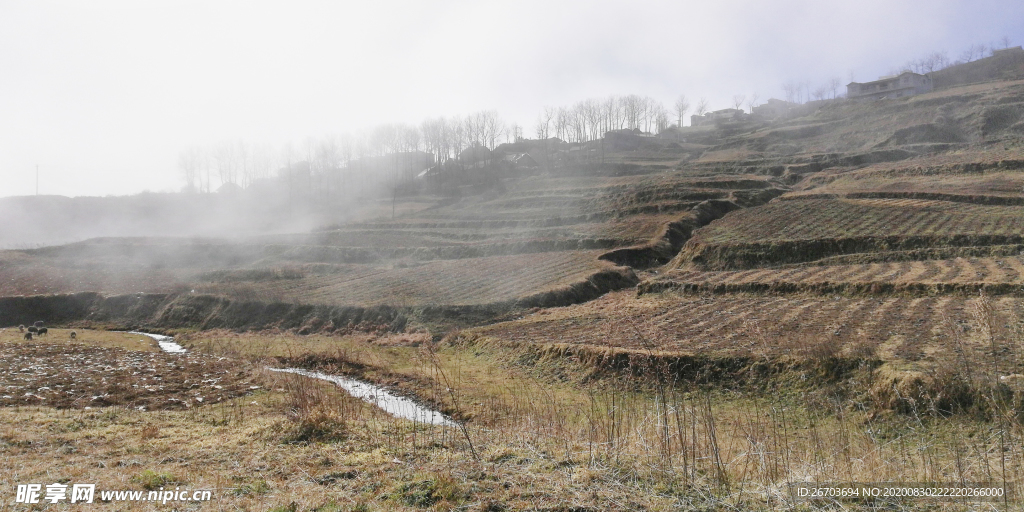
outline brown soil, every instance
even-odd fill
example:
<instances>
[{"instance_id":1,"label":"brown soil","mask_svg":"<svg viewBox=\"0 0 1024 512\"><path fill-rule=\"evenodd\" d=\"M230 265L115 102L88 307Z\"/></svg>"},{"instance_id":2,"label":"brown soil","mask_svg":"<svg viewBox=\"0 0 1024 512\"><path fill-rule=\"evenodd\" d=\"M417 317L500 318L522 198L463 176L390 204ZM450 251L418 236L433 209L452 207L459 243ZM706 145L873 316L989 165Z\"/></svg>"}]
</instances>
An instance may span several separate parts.
<instances>
[{"instance_id":1,"label":"brown soil","mask_svg":"<svg viewBox=\"0 0 1024 512\"><path fill-rule=\"evenodd\" d=\"M213 403L251 393L260 388L253 383L252 367L241 361L195 353L177 354L132 351L118 348L98 347L75 343L44 344L32 343L0 343L0 406L37 405L76 409L117 405L146 410L181 409Z\"/></svg>"}]
</instances>

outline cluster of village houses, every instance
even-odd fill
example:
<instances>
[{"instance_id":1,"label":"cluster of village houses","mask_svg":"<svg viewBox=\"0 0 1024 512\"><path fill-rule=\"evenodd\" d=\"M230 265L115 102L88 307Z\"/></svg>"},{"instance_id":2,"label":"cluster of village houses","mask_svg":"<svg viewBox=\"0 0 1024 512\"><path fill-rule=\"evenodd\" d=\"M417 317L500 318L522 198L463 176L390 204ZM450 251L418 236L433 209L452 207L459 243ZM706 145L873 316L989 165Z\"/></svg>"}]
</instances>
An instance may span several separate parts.
<instances>
[{"instance_id":1,"label":"cluster of village houses","mask_svg":"<svg viewBox=\"0 0 1024 512\"><path fill-rule=\"evenodd\" d=\"M536 140L522 139L516 142L499 145L492 150L484 146L476 145L462 151L457 158L443 162L436 162L432 154L420 151L400 153L379 157L380 161L369 160L363 164L394 169L406 179L430 181L445 177L466 175L467 171L487 169L503 172L529 173L552 164L556 165L586 159L601 151L593 144L569 144L557 138ZM636 146L645 139L657 139L684 142L691 128L705 126L726 126L731 123L780 120L808 114L830 100L813 101L801 104L772 98L760 105L753 106L749 113L737 108L722 109L690 117L690 129L673 126L654 134L636 129L623 129L607 132L602 141L616 148ZM854 82L847 84L846 100L861 101L908 97L933 91L934 85L931 75L905 71L899 74L864 83ZM1020 46L993 52L998 53L1024 53Z\"/></svg>"}]
</instances>

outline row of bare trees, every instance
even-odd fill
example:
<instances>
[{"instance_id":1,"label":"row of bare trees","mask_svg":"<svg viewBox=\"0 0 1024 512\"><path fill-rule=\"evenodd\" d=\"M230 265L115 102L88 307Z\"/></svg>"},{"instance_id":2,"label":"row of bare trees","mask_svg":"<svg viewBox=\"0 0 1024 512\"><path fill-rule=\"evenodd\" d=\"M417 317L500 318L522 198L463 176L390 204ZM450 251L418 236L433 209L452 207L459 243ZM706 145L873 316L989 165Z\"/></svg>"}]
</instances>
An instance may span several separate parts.
<instances>
[{"instance_id":1,"label":"row of bare trees","mask_svg":"<svg viewBox=\"0 0 1024 512\"><path fill-rule=\"evenodd\" d=\"M289 143L278 149L270 145L255 145L240 141L222 143L210 146L192 146L179 153L178 168L188 191L209 192L228 183L245 189L257 182L272 177L274 172L301 186L328 194L357 182L364 184L375 179L395 180L394 176L361 176L363 170L379 171L382 165L368 166L366 160L420 151L432 154L435 162L443 162L457 157L465 148L482 146L492 149L499 144L522 136L522 129L516 125L507 125L494 109L468 115L427 119L418 126L401 123L383 124L362 132L306 139L299 145Z\"/></svg>"},{"instance_id":2,"label":"row of bare trees","mask_svg":"<svg viewBox=\"0 0 1024 512\"><path fill-rule=\"evenodd\" d=\"M334 192L354 185L365 186L374 182L397 182L397 168L384 167L383 175L367 176L370 170L382 174L380 165L365 165L369 159L421 151L432 155L434 163L442 163L457 158L466 149L477 146L493 149L502 142L512 142L523 138L523 129L518 125L505 123L495 110L486 110L463 116L429 118L416 125L400 123L383 124L362 132L306 139L299 145L289 143L280 148L265 144L250 144L242 141L226 142L209 146L193 146L179 153L178 167L189 191L209 193L228 183L245 189L276 174L288 180L289 188L300 187L331 196ZM542 139L556 137L572 144L601 139L606 132L622 129L638 129L645 132L659 132L674 124L681 127L691 106L685 95L679 97L671 112L659 101L647 96L628 95L585 100L568 107L545 107L536 124L536 136ZM694 109L701 116L708 111L708 99L701 98ZM757 100L756 93L749 101L751 107Z\"/></svg>"},{"instance_id":3,"label":"row of bare trees","mask_svg":"<svg viewBox=\"0 0 1024 512\"><path fill-rule=\"evenodd\" d=\"M179 154L178 167L186 183L187 190L198 192L211 192L215 178L220 184L231 183L244 188L262 179L269 178L275 169L277 157L275 149L270 145L252 145L240 140L236 142L225 142L209 147L192 146Z\"/></svg>"},{"instance_id":4,"label":"row of bare trees","mask_svg":"<svg viewBox=\"0 0 1024 512\"><path fill-rule=\"evenodd\" d=\"M804 103L814 100L818 101L829 99L835 99L841 96L842 79L838 77L831 77L825 82L814 87L810 81L792 81L784 83L782 86L786 101L793 103Z\"/></svg>"},{"instance_id":5,"label":"row of bare trees","mask_svg":"<svg viewBox=\"0 0 1024 512\"><path fill-rule=\"evenodd\" d=\"M908 61L899 70L895 70L892 74L904 71L911 71L922 74L933 72L955 65L969 63L991 55L997 50L1009 48L1011 43L1009 37L1005 36L999 42L988 44L973 44L964 49L960 54L957 60L952 60L945 51L937 51L921 58Z\"/></svg>"},{"instance_id":6,"label":"row of bare trees","mask_svg":"<svg viewBox=\"0 0 1024 512\"><path fill-rule=\"evenodd\" d=\"M637 129L647 132L661 131L669 126L671 114L661 102L647 96L628 95L626 96L611 96L604 99L588 99L566 107L546 107L538 118L535 128L536 137L542 139L556 137L569 143L578 143L600 139L606 132L622 129Z\"/></svg>"}]
</instances>

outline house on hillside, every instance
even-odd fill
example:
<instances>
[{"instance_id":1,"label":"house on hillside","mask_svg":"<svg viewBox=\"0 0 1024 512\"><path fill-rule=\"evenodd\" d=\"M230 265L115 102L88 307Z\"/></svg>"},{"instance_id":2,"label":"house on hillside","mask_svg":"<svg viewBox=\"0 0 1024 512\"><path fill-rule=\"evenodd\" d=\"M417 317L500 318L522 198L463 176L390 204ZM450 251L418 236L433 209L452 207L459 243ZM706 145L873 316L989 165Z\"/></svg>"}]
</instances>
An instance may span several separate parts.
<instances>
[{"instance_id":1,"label":"house on hillside","mask_svg":"<svg viewBox=\"0 0 1024 512\"><path fill-rule=\"evenodd\" d=\"M992 57L1000 57L1004 55L1019 53L1024 52L1024 48L1021 46L1014 47L1010 47L1001 49L992 49Z\"/></svg>"},{"instance_id":2,"label":"house on hillside","mask_svg":"<svg viewBox=\"0 0 1024 512\"><path fill-rule=\"evenodd\" d=\"M760 117L764 119L780 119L789 117L799 105L795 103L773 98L767 100L764 104L752 107L752 115Z\"/></svg>"},{"instance_id":3,"label":"house on hillside","mask_svg":"<svg viewBox=\"0 0 1024 512\"><path fill-rule=\"evenodd\" d=\"M434 155L423 151L406 151L366 157L352 160L348 165L349 170L370 174L395 176L407 180L412 179L424 169L434 165Z\"/></svg>"},{"instance_id":4,"label":"house on hillside","mask_svg":"<svg viewBox=\"0 0 1024 512\"><path fill-rule=\"evenodd\" d=\"M707 113L702 116L696 115L691 115L691 127L696 127L712 123L719 123L729 121L737 121L744 120L747 115L743 110L734 108L728 108Z\"/></svg>"},{"instance_id":5,"label":"house on hillside","mask_svg":"<svg viewBox=\"0 0 1024 512\"><path fill-rule=\"evenodd\" d=\"M899 75L883 77L875 81L864 83L851 82L847 86L847 98L854 100L872 100L904 97L927 93L933 90L933 82L929 76L909 71L905 71Z\"/></svg>"},{"instance_id":6,"label":"house on hillside","mask_svg":"<svg viewBox=\"0 0 1024 512\"><path fill-rule=\"evenodd\" d=\"M490 162L492 156L491 154L491 150L485 146L477 144L464 150L459 154L458 159L462 164L471 166L484 165Z\"/></svg>"},{"instance_id":7,"label":"house on hillside","mask_svg":"<svg viewBox=\"0 0 1024 512\"><path fill-rule=\"evenodd\" d=\"M643 132L636 128L631 129L626 128L608 131L604 135L604 141L608 143L610 147L616 150L634 150L639 147L645 132Z\"/></svg>"},{"instance_id":8,"label":"house on hillside","mask_svg":"<svg viewBox=\"0 0 1024 512\"><path fill-rule=\"evenodd\" d=\"M664 140L668 140L680 142L685 142L685 138L683 134L683 129L674 125L660 131L657 135L658 138Z\"/></svg>"},{"instance_id":9,"label":"house on hillside","mask_svg":"<svg viewBox=\"0 0 1024 512\"><path fill-rule=\"evenodd\" d=\"M514 170L528 170L537 169L539 166L536 160L528 153L513 153L504 155L504 159Z\"/></svg>"}]
</instances>

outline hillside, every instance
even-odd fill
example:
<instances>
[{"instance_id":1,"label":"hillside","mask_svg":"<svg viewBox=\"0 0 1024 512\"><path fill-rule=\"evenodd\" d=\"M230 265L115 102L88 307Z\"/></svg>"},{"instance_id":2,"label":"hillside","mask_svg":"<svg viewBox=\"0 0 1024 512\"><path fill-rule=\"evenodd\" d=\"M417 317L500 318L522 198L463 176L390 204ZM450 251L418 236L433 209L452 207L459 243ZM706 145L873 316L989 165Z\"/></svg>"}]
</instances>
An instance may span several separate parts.
<instances>
[{"instance_id":1,"label":"hillside","mask_svg":"<svg viewBox=\"0 0 1024 512\"><path fill-rule=\"evenodd\" d=\"M916 97L866 103L826 102L804 107L808 115L775 122L756 120L681 131L684 142L643 136L581 145L578 159L528 172L490 175L344 207L300 230L266 212L275 229L188 236L99 237L68 244L0 251L0 328L0 351L12 361L0 370L4 421L16 427L0 439L16 456L12 473L44 475L54 460L73 460L85 478L114 488L184 482L220 489L229 480L223 501L248 510L274 503L278 510L339 510L338 495L351 500L353 509L606 510L799 510L792 482L982 482L1017 495L1024 486L1024 350L1024 81L1006 81L947 88ZM407 421L310 377L366 380L450 416L448 426ZM961 510L916 499L841 502L843 508ZM157 354L155 345L127 329L174 334L188 355ZM43 320L51 333L28 340L15 326ZM839 504L814 500L808 510Z\"/></svg>"},{"instance_id":2,"label":"hillside","mask_svg":"<svg viewBox=\"0 0 1024 512\"><path fill-rule=\"evenodd\" d=\"M208 238L99 238L68 245L0 252L0 296L82 292L214 295L237 300L365 307L384 305L403 307L509 304L571 289L609 270L623 275L613 287L635 282L633 275L672 261L667 269L711 271L753 269L816 262L866 263L876 261L1007 256L1023 243L1024 183L1020 145L1024 115L1024 82L1008 81L949 88L917 97L868 103L826 102L806 116L779 122L683 130L700 145L641 137L623 147L621 141L595 145L588 159L528 175L509 174L490 186L468 185L463 191L433 196L428 193L364 205L355 219L305 233ZM659 287L695 284L712 282L692 274L671 272L655 277ZM775 282L770 271L757 275L756 282Z\"/></svg>"}]
</instances>

